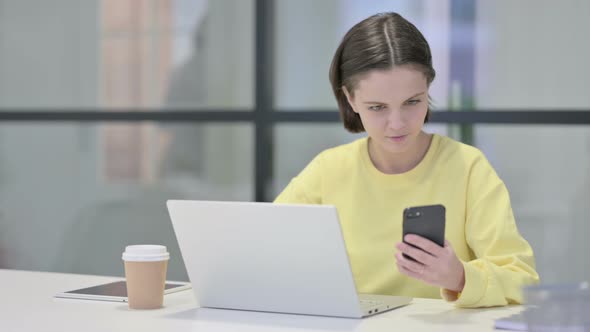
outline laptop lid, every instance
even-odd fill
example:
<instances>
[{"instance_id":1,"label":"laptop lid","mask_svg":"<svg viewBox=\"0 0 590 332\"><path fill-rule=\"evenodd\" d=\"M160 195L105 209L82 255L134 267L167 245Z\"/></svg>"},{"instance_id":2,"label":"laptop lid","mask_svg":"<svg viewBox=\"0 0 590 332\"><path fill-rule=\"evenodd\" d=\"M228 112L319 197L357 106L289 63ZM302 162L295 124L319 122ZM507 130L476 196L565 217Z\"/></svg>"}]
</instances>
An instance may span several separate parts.
<instances>
[{"instance_id":1,"label":"laptop lid","mask_svg":"<svg viewBox=\"0 0 590 332\"><path fill-rule=\"evenodd\" d=\"M186 268L198 303L204 307L348 317L360 317L362 314L335 206L313 205L294 205L265 203L168 200L167 204L173 226Z\"/></svg>"}]
</instances>

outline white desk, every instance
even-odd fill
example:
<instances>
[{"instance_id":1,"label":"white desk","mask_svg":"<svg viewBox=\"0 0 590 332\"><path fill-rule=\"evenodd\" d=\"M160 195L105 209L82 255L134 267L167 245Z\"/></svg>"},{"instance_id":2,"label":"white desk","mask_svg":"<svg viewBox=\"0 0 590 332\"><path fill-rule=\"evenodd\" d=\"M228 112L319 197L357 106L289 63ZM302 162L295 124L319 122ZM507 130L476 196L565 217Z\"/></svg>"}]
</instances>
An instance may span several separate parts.
<instances>
[{"instance_id":1,"label":"white desk","mask_svg":"<svg viewBox=\"0 0 590 332\"><path fill-rule=\"evenodd\" d=\"M457 309L441 300L416 299L408 306L360 320L352 319L266 313L198 308L191 290L165 295L164 308L156 310L138 311L128 309L127 304L119 303L52 298L55 293L93 285L114 280L116 278L67 274L6 270L0 269L0 330L4 332L21 331L131 331L135 330L152 331L340 331L492 331L494 319L519 312L524 308L518 306L484 309Z\"/></svg>"}]
</instances>

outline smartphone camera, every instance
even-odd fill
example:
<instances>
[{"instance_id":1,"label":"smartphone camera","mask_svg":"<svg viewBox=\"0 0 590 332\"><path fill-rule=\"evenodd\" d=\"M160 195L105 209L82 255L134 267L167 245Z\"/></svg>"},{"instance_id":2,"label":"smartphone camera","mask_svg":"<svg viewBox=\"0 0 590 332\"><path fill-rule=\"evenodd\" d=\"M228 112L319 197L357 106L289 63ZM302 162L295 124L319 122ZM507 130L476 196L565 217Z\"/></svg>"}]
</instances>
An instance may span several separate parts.
<instances>
[{"instance_id":1,"label":"smartphone camera","mask_svg":"<svg viewBox=\"0 0 590 332\"><path fill-rule=\"evenodd\" d=\"M417 211L408 210L407 214L406 212L406 217L410 219L411 218L417 218L421 216L421 212Z\"/></svg>"}]
</instances>

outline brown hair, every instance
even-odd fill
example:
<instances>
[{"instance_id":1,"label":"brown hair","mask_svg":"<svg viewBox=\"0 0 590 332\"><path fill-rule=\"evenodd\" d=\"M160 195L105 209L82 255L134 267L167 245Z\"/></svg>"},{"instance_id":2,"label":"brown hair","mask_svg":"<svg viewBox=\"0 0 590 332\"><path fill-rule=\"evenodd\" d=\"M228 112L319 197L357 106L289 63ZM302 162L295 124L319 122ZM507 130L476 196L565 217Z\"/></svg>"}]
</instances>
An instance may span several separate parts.
<instances>
[{"instance_id":1,"label":"brown hair","mask_svg":"<svg viewBox=\"0 0 590 332\"><path fill-rule=\"evenodd\" d=\"M365 131L364 127L358 114L354 112L343 91L344 86L352 96L361 75L373 70L385 70L400 65L414 65L425 73L428 85L434 80L435 76L430 48L425 38L415 26L397 13L390 12L373 15L367 18L353 26L345 35L334 55L329 72L330 82L339 107L340 115L345 127L348 131L356 133ZM429 120L430 112L430 106L425 121Z\"/></svg>"}]
</instances>

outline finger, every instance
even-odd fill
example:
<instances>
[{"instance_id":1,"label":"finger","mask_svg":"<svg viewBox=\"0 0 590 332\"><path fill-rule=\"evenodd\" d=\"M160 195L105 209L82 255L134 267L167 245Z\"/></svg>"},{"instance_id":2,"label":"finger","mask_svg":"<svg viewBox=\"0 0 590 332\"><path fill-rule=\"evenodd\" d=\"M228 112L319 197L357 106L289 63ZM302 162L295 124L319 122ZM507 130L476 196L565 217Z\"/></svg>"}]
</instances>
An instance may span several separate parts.
<instances>
[{"instance_id":1,"label":"finger","mask_svg":"<svg viewBox=\"0 0 590 332\"><path fill-rule=\"evenodd\" d=\"M418 279L430 284L434 284L433 275L427 267L422 265L421 267L416 269L412 268L407 268L409 267L403 263L403 257L397 259L396 264L400 272L411 277Z\"/></svg>"},{"instance_id":2,"label":"finger","mask_svg":"<svg viewBox=\"0 0 590 332\"><path fill-rule=\"evenodd\" d=\"M401 273L410 277L420 280L422 280L422 275L420 275L420 274L408 269L405 267L399 264L398 265L398 269L400 272Z\"/></svg>"},{"instance_id":3,"label":"finger","mask_svg":"<svg viewBox=\"0 0 590 332\"><path fill-rule=\"evenodd\" d=\"M421 275L424 271L426 267L422 264L417 262L414 262L404 257L403 257L402 253L397 253L396 256L398 265L402 266L406 269L411 271L417 274L417 275Z\"/></svg>"},{"instance_id":4,"label":"finger","mask_svg":"<svg viewBox=\"0 0 590 332\"><path fill-rule=\"evenodd\" d=\"M425 238L418 235L413 234L409 234L404 237L405 241L413 245L434 256L437 257L442 253L443 250L444 249L437 244Z\"/></svg>"},{"instance_id":5,"label":"finger","mask_svg":"<svg viewBox=\"0 0 590 332\"><path fill-rule=\"evenodd\" d=\"M420 263L426 265L432 265L436 259L435 257L428 253L427 253L420 249L411 246L405 243L400 243L397 247L401 252L413 258Z\"/></svg>"}]
</instances>

